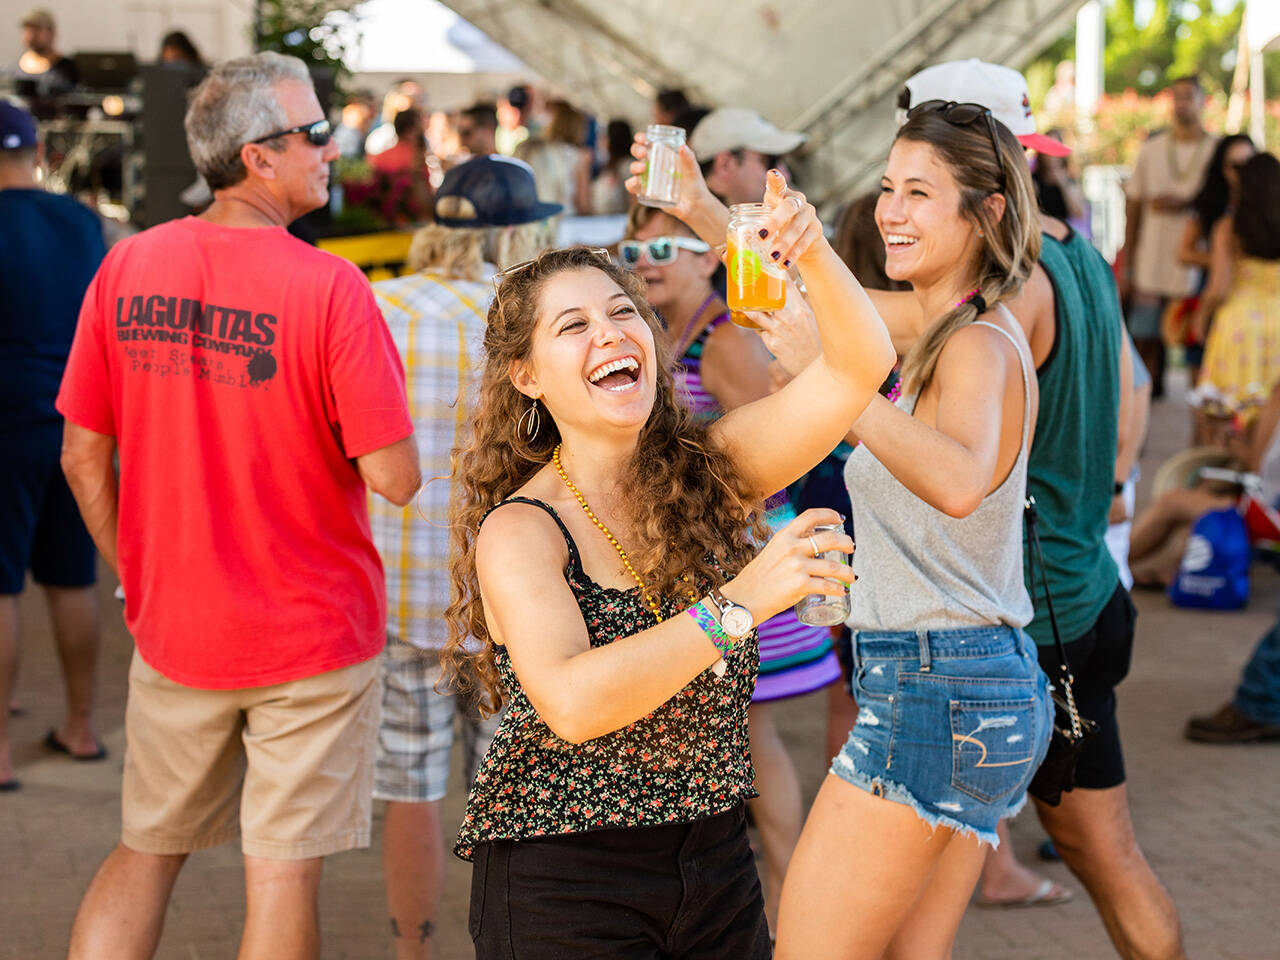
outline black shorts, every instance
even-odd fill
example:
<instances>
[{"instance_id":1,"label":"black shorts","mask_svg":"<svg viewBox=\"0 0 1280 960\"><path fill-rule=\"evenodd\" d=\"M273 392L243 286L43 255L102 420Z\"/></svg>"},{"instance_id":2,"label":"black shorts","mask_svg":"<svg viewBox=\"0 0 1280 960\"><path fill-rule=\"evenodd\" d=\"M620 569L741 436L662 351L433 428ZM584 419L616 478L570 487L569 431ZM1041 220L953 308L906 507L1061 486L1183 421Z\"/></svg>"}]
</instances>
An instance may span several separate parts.
<instances>
[{"instance_id":1,"label":"black shorts","mask_svg":"<svg viewBox=\"0 0 1280 960\"><path fill-rule=\"evenodd\" d=\"M1085 743L1076 769L1076 785L1083 788L1104 789L1119 786L1125 782L1125 771L1117 720L1115 688L1127 675L1130 667L1137 613L1124 586L1117 584L1117 588L1090 629L1080 637L1064 644L1069 665L1075 679L1074 688L1075 699L1080 714L1098 724L1097 733ZM1041 667L1050 678L1056 680L1059 674L1059 660L1054 646L1039 646L1038 653Z\"/></svg>"},{"instance_id":2,"label":"black shorts","mask_svg":"<svg viewBox=\"0 0 1280 960\"><path fill-rule=\"evenodd\" d=\"M842 624L836 637L832 643L841 669L842 681L846 693L851 693L852 689L853 664L852 643L852 632L847 625Z\"/></svg>"},{"instance_id":3,"label":"black shorts","mask_svg":"<svg viewBox=\"0 0 1280 960\"><path fill-rule=\"evenodd\" d=\"M20 430L4 435L6 450L0 461L0 596L21 593L28 568L39 584L61 587L91 586L96 580L96 551L60 467L61 424Z\"/></svg>"},{"instance_id":4,"label":"black shorts","mask_svg":"<svg viewBox=\"0 0 1280 960\"><path fill-rule=\"evenodd\" d=\"M562 958L614 960L657 960L661 958L768 960L772 952L760 885L746 831L744 806L691 823L481 843L475 847L469 925L478 960L558 960Z\"/></svg>"}]
</instances>

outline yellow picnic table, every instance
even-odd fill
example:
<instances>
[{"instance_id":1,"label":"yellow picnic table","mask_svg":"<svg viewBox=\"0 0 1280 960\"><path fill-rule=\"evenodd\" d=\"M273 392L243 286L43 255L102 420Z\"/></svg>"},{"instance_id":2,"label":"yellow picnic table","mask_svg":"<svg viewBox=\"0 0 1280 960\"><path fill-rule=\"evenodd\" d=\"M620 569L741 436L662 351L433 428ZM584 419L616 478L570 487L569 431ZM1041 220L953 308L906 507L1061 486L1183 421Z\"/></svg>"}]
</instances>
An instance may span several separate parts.
<instances>
[{"instance_id":1,"label":"yellow picnic table","mask_svg":"<svg viewBox=\"0 0 1280 960\"><path fill-rule=\"evenodd\" d=\"M365 272L371 282L401 275L408 272L407 260L414 229L406 228L349 236L327 238L317 241L317 247L353 262Z\"/></svg>"}]
</instances>

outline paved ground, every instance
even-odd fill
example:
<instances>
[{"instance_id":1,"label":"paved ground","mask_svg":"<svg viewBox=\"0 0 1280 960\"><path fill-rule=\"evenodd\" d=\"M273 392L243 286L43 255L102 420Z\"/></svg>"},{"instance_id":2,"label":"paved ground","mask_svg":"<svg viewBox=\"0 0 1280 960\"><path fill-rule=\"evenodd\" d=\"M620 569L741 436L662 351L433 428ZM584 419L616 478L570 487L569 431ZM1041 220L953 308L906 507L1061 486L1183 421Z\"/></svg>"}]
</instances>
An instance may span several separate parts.
<instances>
[{"instance_id":1,"label":"paved ground","mask_svg":"<svg viewBox=\"0 0 1280 960\"><path fill-rule=\"evenodd\" d=\"M1252 645L1271 623L1280 595L1280 577L1261 571L1247 612L1203 615L1173 610L1158 594L1137 596L1141 617L1133 673L1122 689L1121 709L1134 811L1141 843L1182 910L1190 957L1199 960L1263 960L1280 957L1274 919L1280 888L1280 746L1209 747L1187 744L1179 734L1188 713L1213 709L1228 696ZM61 693L46 617L34 593L24 600L25 656L18 692L28 712L13 725L22 792L0 796L0 957L39 960L63 956L73 912L94 869L116 840L125 679L131 643L103 584L106 636L102 667L100 724L112 756L103 764L78 764L48 754L39 743L60 711ZM1006 911L971 910L964 923L956 952L957 960L1102 960L1113 955L1093 908L1082 898L1067 906ZM163 960L204 960L234 956L244 898L237 850L226 847L194 856L178 883L159 957ZM330 859L323 887L325 956L333 959L389 957L375 824L375 848ZM824 771L821 754L822 700L814 696L792 702L783 728L811 795ZM440 956L449 960L471 956L465 928L469 867L451 858L438 942ZM1170 399L1157 407L1145 460L1148 476L1165 456L1180 448L1186 435L1186 408ZM1029 861L1042 835L1030 813L1014 823L1014 846ZM1045 871L1080 892L1063 867L1050 864ZM455 795L446 806L446 822L457 823L461 800Z\"/></svg>"}]
</instances>

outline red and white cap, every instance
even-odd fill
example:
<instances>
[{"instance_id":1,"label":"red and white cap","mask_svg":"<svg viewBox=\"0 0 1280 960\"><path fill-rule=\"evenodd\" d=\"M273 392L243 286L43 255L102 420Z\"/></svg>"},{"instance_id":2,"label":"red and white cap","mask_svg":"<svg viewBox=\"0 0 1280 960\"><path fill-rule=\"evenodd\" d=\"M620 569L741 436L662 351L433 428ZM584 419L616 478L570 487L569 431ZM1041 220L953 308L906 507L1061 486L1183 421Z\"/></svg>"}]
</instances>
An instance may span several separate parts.
<instances>
[{"instance_id":1,"label":"red and white cap","mask_svg":"<svg viewBox=\"0 0 1280 960\"><path fill-rule=\"evenodd\" d=\"M975 59L947 62L926 68L908 79L898 105L905 110L931 100L940 100L979 104L990 110L993 116L1007 127L1024 146L1044 154L1060 157L1069 155L1071 149L1054 138L1038 134L1025 80L1022 74L1012 68Z\"/></svg>"}]
</instances>

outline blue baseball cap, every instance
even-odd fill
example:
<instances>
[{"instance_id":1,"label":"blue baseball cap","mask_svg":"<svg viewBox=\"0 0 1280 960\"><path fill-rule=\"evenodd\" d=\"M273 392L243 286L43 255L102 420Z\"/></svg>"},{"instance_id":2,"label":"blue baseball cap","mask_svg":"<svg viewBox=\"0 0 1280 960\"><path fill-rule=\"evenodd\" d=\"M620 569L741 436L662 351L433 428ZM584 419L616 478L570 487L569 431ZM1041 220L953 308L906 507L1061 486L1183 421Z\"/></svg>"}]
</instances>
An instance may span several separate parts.
<instances>
[{"instance_id":1,"label":"blue baseball cap","mask_svg":"<svg viewBox=\"0 0 1280 960\"><path fill-rule=\"evenodd\" d=\"M9 100L0 99L0 150L13 150L36 147L37 142L36 127L31 114L25 109Z\"/></svg>"},{"instance_id":2,"label":"blue baseball cap","mask_svg":"<svg viewBox=\"0 0 1280 960\"><path fill-rule=\"evenodd\" d=\"M436 222L449 227L476 227L511 226L542 220L560 213L563 205L538 201L533 169L522 161L499 155L487 155L473 158L449 170L437 192L435 210Z\"/></svg>"}]
</instances>

